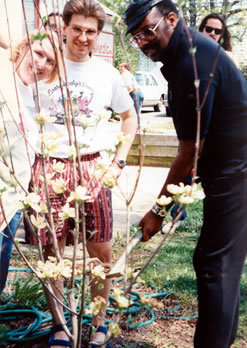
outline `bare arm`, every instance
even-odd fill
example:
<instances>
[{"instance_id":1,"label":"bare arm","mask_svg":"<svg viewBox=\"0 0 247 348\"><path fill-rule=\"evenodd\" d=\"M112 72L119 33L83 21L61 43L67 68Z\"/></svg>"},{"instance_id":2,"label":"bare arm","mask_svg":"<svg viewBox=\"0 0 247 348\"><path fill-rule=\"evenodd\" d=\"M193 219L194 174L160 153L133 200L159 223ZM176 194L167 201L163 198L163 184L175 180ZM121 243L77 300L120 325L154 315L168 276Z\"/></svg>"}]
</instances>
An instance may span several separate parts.
<instances>
[{"instance_id":1,"label":"bare arm","mask_svg":"<svg viewBox=\"0 0 247 348\"><path fill-rule=\"evenodd\" d=\"M187 179L190 174L193 167L194 158L195 150L195 141L179 141L179 152L173 162L166 180L162 189L160 192L159 198L161 195L172 196L167 190L167 184L178 184L181 182L186 183ZM159 232L163 219L164 218L154 214L150 209L143 218L140 223L143 230L143 241L148 241L155 233ZM200 153L204 143L204 138L200 143Z\"/></svg>"},{"instance_id":2,"label":"bare arm","mask_svg":"<svg viewBox=\"0 0 247 348\"><path fill-rule=\"evenodd\" d=\"M116 158L124 160L126 160L129 151L135 136L137 127L137 116L135 111L133 107L127 111L123 113L119 114L122 120L121 132L125 135L129 135L130 137L129 141L123 143L117 150L116 154ZM112 164L114 167L119 169L119 175L121 174L121 170L115 162Z\"/></svg>"}]
</instances>

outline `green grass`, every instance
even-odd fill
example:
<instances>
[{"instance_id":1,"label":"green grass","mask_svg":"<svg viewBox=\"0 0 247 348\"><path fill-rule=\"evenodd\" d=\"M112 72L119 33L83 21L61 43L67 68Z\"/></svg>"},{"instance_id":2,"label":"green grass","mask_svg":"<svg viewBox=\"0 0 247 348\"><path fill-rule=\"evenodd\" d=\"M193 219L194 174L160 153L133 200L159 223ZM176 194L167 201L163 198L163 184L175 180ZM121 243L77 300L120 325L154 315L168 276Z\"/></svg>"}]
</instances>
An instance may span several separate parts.
<instances>
[{"instance_id":1,"label":"green grass","mask_svg":"<svg viewBox=\"0 0 247 348\"><path fill-rule=\"evenodd\" d=\"M192 262L193 253L198 239L202 222L202 201L190 206L187 211L188 216L183 225L176 229L175 233L165 242L160 251L151 264L147 268L142 275L143 279L150 282L161 291L166 291L181 304L184 311L189 315L197 314L197 297L196 278ZM240 314L238 335L233 348L247 347L247 264L246 262L241 281Z\"/></svg>"},{"instance_id":2,"label":"green grass","mask_svg":"<svg viewBox=\"0 0 247 348\"><path fill-rule=\"evenodd\" d=\"M176 229L175 233L167 240L154 260L144 272L142 277L147 281L152 283L162 291L167 291L178 299L184 305L189 306L191 311L196 311L196 279L192 263L192 257L202 222L202 206L200 201L187 209L188 216L183 225Z\"/></svg>"}]
</instances>

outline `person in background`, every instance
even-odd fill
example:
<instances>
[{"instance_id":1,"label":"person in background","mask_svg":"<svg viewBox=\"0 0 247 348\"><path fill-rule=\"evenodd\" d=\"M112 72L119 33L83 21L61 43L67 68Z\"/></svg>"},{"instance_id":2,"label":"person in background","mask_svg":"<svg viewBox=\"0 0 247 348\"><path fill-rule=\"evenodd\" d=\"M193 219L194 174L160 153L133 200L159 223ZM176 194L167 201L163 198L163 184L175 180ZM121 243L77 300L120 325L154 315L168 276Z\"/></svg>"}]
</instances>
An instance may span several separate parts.
<instances>
[{"instance_id":1,"label":"person in background","mask_svg":"<svg viewBox=\"0 0 247 348\"><path fill-rule=\"evenodd\" d=\"M127 89L134 103L135 109L138 116L140 113L142 103L143 99L143 94L141 90L138 86L138 85L134 76L130 71L129 66L126 62L121 62L119 65L119 70L121 74L123 81L124 85Z\"/></svg>"},{"instance_id":2,"label":"person in background","mask_svg":"<svg viewBox=\"0 0 247 348\"><path fill-rule=\"evenodd\" d=\"M57 33L59 37L61 37L63 41L63 43L66 43L66 38L63 32L63 26L64 26L62 14L58 12L52 12L48 15L46 23L44 24L44 28L47 29L51 30Z\"/></svg>"},{"instance_id":3,"label":"person in background","mask_svg":"<svg viewBox=\"0 0 247 348\"><path fill-rule=\"evenodd\" d=\"M106 15L99 2L92 0L71 0L66 3L63 11L64 31L66 35L65 61L68 90L65 81L63 93L58 82L49 86L41 82L39 86L40 105L47 109L55 121L45 125L44 132L48 135L61 134L60 143L55 154L44 162L46 174L55 174L52 167L53 161L64 166L62 173L56 173L56 179L61 178L67 183L63 194L55 195L53 190L50 196L50 203L53 209L53 216L56 233L61 254L63 256L64 248L73 227L68 220L64 220L60 217L67 199L74 186L80 185L80 175L78 166L74 170L71 156L67 117L65 108L71 100L74 116L74 130L80 151L80 165L83 177L83 184L87 189L91 199L85 202L85 219L87 235L87 242L86 247L91 258L97 257L100 261L107 265L111 264L112 241L112 208L111 191L105 187L102 179L91 176L102 157L100 152L112 147L112 135L109 123L105 118L100 119L99 115L103 114L110 108L121 116L121 130L124 136L129 136L129 140L120 145L109 168L115 172L116 178L120 176L125 165L128 152L135 135L137 124L137 118L133 103L126 89L123 85L119 71L103 60L90 55L105 24ZM111 279L105 279L101 288L94 281L91 287L92 301L97 295L105 299L105 308L92 318L92 324L96 329L91 331L90 348L105 346L104 342L106 333L105 320L105 314L111 286ZM60 318L55 309L53 299L47 293L47 297L54 324L48 346L61 347L71 346L69 339L61 324L61 316L65 324L63 305L57 304L60 312ZM33 186L39 189L42 201L47 200L43 191L43 183L40 178L42 173L42 160L38 155L35 161ZM54 256L53 240L48 230L45 228L40 230L40 237L45 253L45 257ZM63 302L63 281L59 279L53 288L55 295ZM37 244L36 240L30 232L30 244ZM85 131L83 128L83 120L90 124ZM76 171L76 182L73 181L73 170Z\"/></svg>"},{"instance_id":4,"label":"person in background","mask_svg":"<svg viewBox=\"0 0 247 348\"><path fill-rule=\"evenodd\" d=\"M168 81L169 89L168 102L179 142L179 150L158 197L164 195L172 198L168 185L186 184L193 168L196 151L198 104L204 104L200 111L200 119L198 172L205 194L203 205L203 223L193 258L197 281L198 301L198 317L194 339L194 348L229 348L233 343L237 333L239 313L240 289L240 281L247 253L247 221L246 217L247 197L247 144L246 140L247 118L247 82L243 75L222 48L213 40L209 39L203 34L190 28L185 28L183 20L179 18L177 6L170 0L135 0L130 2L125 13L125 22L127 26L127 34L131 33L130 43L141 51L155 62L160 61L164 64L160 71ZM147 241L160 230L165 214L162 207L156 202L139 223L143 233L143 241ZM194 66L190 46L197 48L195 56L199 83L196 90Z\"/></svg>"},{"instance_id":5,"label":"person in background","mask_svg":"<svg viewBox=\"0 0 247 348\"><path fill-rule=\"evenodd\" d=\"M33 69L33 61L37 70L37 81L44 80L48 83L53 82L57 77L58 65L62 66L62 62L60 54L58 40L52 40L54 47L51 43L51 34L41 42L34 39L36 32L30 35L32 55L31 54L27 37L15 46L11 54L11 63L8 56L0 52L1 71L0 90L0 99L1 103L0 112L0 124L6 127L6 132L0 134L0 146L2 149L6 147L11 149L7 157L1 157L0 164L1 174L0 179L1 187L0 202L1 202L0 211L0 295L5 287L13 244L12 240L15 235L17 227L21 217L21 211L16 209L18 200L22 198L27 191L29 182L31 177L31 167L34 161L36 141L39 136L37 125L33 117L35 110L31 85L35 82L35 77ZM11 175L5 161L6 161L21 184L23 188L22 190L18 184L16 189L8 182L16 182L15 178ZM13 64L15 69L16 91L12 65ZM7 177L2 173L8 173ZM58 61L55 60L57 55Z\"/></svg>"},{"instance_id":6,"label":"person in background","mask_svg":"<svg viewBox=\"0 0 247 348\"><path fill-rule=\"evenodd\" d=\"M232 51L232 42L231 35L227 27L226 22L224 18L221 14L217 13L212 13L203 18L203 19L199 27L199 31L208 36L220 44L235 63L238 67L239 65L238 60L233 56Z\"/></svg>"}]
</instances>

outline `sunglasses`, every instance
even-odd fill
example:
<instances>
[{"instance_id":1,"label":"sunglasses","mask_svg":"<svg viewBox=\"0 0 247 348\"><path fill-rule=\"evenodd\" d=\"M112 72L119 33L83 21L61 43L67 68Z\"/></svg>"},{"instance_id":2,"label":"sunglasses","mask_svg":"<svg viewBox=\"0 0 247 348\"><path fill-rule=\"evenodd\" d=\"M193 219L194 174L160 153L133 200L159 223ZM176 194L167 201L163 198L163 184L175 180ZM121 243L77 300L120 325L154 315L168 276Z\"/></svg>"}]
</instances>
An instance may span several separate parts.
<instances>
[{"instance_id":1,"label":"sunglasses","mask_svg":"<svg viewBox=\"0 0 247 348\"><path fill-rule=\"evenodd\" d=\"M213 30L217 36L218 35L222 34L223 30L218 28L214 28L210 26L206 25L205 27L205 31L208 33L211 33Z\"/></svg>"}]
</instances>

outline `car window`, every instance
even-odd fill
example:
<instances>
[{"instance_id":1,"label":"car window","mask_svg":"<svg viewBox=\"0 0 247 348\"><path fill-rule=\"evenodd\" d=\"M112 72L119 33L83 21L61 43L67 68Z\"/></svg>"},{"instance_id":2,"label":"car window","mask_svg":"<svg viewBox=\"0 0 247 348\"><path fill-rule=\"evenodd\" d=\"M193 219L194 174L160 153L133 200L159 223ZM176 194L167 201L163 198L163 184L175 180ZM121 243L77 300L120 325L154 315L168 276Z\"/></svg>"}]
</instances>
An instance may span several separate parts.
<instances>
[{"instance_id":1,"label":"car window","mask_svg":"<svg viewBox=\"0 0 247 348\"><path fill-rule=\"evenodd\" d=\"M148 87L149 86L151 85L151 81L150 80L149 75L145 74L145 83Z\"/></svg>"},{"instance_id":2,"label":"car window","mask_svg":"<svg viewBox=\"0 0 247 348\"><path fill-rule=\"evenodd\" d=\"M140 74L136 73L136 80L139 85L143 86L144 84L144 79L142 74Z\"/></svg>"},{"instance_id":3,"label":"car window","mask_svg":"<svg viewBox=\"0 0 247 348\"><path fill-rule=\"evenodd\" d=\"M153 76L149 74L145 74L145 84L148 86L156 86L158 85L156 81Z\"/></svg>"},{"instance_id":4,"label":"car window","mask_svg":"<svg viewBox=\"0 0 247 348\"><path fill-rule=\"evenodd\" d=\"M150 75L150 84L154 86L157 86L158 85L156 81L152 75Z\"/></svg>"}]
</instances>

